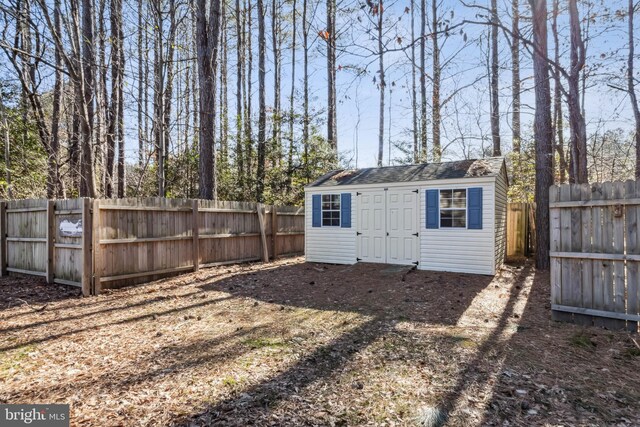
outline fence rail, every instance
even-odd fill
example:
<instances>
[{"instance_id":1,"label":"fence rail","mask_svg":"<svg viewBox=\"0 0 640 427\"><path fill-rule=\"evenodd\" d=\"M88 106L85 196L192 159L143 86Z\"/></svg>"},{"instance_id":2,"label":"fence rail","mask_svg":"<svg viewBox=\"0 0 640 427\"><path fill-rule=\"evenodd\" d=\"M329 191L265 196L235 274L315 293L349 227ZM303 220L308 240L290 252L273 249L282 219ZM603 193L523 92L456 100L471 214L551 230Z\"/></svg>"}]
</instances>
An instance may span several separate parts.
<instances>
[{"instance_id":1,"label":"fence rail","mask_svg":"<svg viewBox=\"0 0 640 427\"><path fill-rule=\"evenodd\" d=\"M81 199L62 200L23 200L0 202L0 270L3 276L10 272L44 276L48 282L81 286L85 295L98 294L102 289L119 287L153 280L171 274L197 270L202 267L240 262L255 261L303 253L304 247L304 208L285 206L269 206L246 202L220 202L185 199Z\"/></svg>"},{"instance_id":2,"label":"fence rail","mask_svg":"<svg viewBox=\"0 0 640 427\"><path fill-rule=\"evenodd\" d=\"M586 185L569 184L550 187L551 297L553 319L588 325L596 325L614 329L637 330L640 319L640 235L638 228L640 217L640 183L635 181Z\"/></svg>"}]
</instances>

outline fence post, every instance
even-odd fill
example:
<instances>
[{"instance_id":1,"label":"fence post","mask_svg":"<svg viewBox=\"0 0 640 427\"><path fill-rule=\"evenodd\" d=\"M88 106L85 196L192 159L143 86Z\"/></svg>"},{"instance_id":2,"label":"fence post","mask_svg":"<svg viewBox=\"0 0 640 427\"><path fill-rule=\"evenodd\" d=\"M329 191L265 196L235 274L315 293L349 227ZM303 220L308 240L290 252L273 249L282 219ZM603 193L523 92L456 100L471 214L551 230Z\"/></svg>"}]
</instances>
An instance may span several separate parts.
<instances>
[{"instance_id":1,"label":"fence post","mask_svg":"<svg viewBox=\"0 0 640 427\"><path fill-rule=\"evenodd\" d=\"M272 237L272 258L275 260L278 254L277 251L277 242L278 222L277 210L274 204L271 208L272 227L271 231Z\"/></svg>"},{"instance_id":2,"label":"fence post","mask_svg":"<svg viewBox=\"0 0 640 427\"><path fill-rule=\"evenodd\" d=\"M83 258L82 267L82 276L81 280L83 296L89 296L91 293L91 282L93 274L92 233L93 225L91 209L91 198L83 198L81 203L82 227L82 254Z\"/></svg>"},{"instance_id":3,"label":"fence post","mask_svg":"<svg viewBox=\"0 0 640 427\"><path fill-rule=\"evenodd\" d=\"M199 232L199 221L198 200L192 200L192 219L193 251L192 249L193 255L194 270L196 273L199 269Z\"/></svg>"},{"instance_id":4,"label":"fence post","mask_svg":"<svg viewBox=\"0 0 640 427\"><path fill-rule=\"evenodd\" d=\"M100 223L100 201L94 198L91 224L92 232L92 253L93 261L92 266L93 282L91 292L94 295L99 295L101 288L101 284L100 271L101 267L100 240L101 236Z\"/></svg>"},{"instance_id":5,"label":"fence post","mask_svg":"<svg viewBox=\"0 0 640 427\"><path fill-rule=\"evenodd\" d=\"M269 261L267 241L266 236L264 212L264 205L258 202L257 207L258 220L260 229L261 240L262 256L263 262L267 262Z\"/></svg>"},{"instance_id":6,"label":"fence post","mask_svg":"<svg viewBox=\"0 0 640 427\"><path fill-rule=\"evenodd\" d=\"M50 284L54 282L54 263L55 227L55 201L51 200L48 200L46 214L47 218L46 222L47 226L46 238L47 252L46 279L47 283Z\"/></svg>"},{"instance_id":7,"label":"fence post","mask_svg":"<svg viewBox=\"0 0 640 427\"><path fill-rule=\"evenodd\" d=\"M7 266L7 258L8 260L7 251L7 237L8 233L7 224L7 202L3 200L0 204L0 276L4 277L8 275Z\"/></svg>"}]
</instances>

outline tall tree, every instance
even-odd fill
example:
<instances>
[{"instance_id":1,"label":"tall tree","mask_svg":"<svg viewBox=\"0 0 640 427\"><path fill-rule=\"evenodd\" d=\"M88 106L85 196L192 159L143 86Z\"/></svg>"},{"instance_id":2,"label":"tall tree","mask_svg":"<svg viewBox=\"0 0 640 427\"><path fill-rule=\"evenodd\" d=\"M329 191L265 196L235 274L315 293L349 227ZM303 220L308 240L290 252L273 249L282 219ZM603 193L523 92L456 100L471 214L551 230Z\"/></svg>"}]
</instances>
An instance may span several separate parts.
<instances>
[{"instance_id":1,"label":"tall tree","mask_svg":"<svg viewBox=\"0 0 640 427\"><path fill-rule=\"evenodd\" d=\"M560 183L564 183L566 178L567 163L564 148L564 124L562 102L562 90L560 76L560 72L557 67L553 67L552 71L554 82L553 109L553 119L554 137L555 145L558 157L558 164ZM560 57L560 46L558 30L559 0L553 0L553 10L552 29L554 44L554 62L559 65Z\"/></svg>"},{"instance_id":2,"label":"tall tree","mask_svg":"<svg viewBox=\"0 0 640 427\"><path fill-rule=\"evenodd\" d=\"M512 77L512 137L513 151L519 154L521 147L521 103L520 92L521 88L520 69L520 38L519 21L520 17L519 4L519 0L512 0L512 34L513 32L511 47Z\"/></svg>"},{"instance_id":3,"label":"tall tree","mask_svg":"<svg viewBox=\"0 0 640 427\"><path fill-rule=\"evenodd\" d=\"M491 123L493 147L492 156L501 156L500 124L499 105L499 81L498 44L498 34L499 26L497 4L497 0L491 0L491 19L492 23L491 28L491 80L490 84L491 88Z\"/></svg>"},{"instance_id":4,"label":"tall tree","mask_svg":"<svg viewBox=\"0 0 640 427\"><path fill-rule=\"evenodd\" d=\"M413 163L419 163L419 136L417 108L416 70L416 60L415 49L416 45L415 40L415 0L411 0L410 10L411 20L411 57L412 79L411 93L412 105L412 126L413 148Z\"/></svg>"},{"instance_id":5,"label":"tall tree","mask_svg":"<svg viewBox=\"0 0 640 427\"><path fill-rule=\"evenodd\" d=\"M215 199L217 194L214 147L215 147L216 81L216 70L220 28L220 0L197 0L196 6L197 57L200 92L199 90L199 122L200 126L199 139L199 197L203 199Z\"/></svg>"},{"instance_id":6,"label":"tall tree","mask_svg":"<svg viewBox=\"0 0 640 427\"><path fill-rule=\"evenodd\" d=\"M288 145L287 179L288 186L290 188L293 174L294 140L294 131L295 117L294 104L296 81L296 52L297 30L297 1L293 0L292 7L292 29L291 56L292 60L291 65L291 79L290 100L288 119L289 126Z\"/></svg>"},{"instance_id":7,"label":"tall tree","mask_svg":"<svg viewBox=\"0 0 640 427\"><path fill-rule=\"evenodd\" d=\"M552 131L547 38L547 7L546 0L529 0L532 9L533 29L533 59L535 102L534 131L536 172L535 192L536 208L536 268L544 270L548 269L550 264L549 257L549 188L553 183L552 159L553 151L553 135Z\"/></svg>"},{"instance_id":8,"label":"tall tree","mask_svg":"<svg viewBox=\"0 0 640 427\"><path fill-rule=\"evenodd\" d=\"M95 84L94 67L95 62L94 43L94 4L93 0L82 0L82 84L81 88L82 98L80 105L82 109L83 120L81 121L82 149L82 167L80 193L81 197L97 197L94 172L93 149L94 95Z\"/></svg>"},{"instance_id":9,"label":"tall tree","mask_svg":"<svg viewBox=\"0 0 640 427\"><path fill-rule=\"evenodd\" d=\"M438 0L432 0L432 22L431 35L433 47L432 56L433 63L432 70L432 143L432 153L434 162L438 162L441 160L442 150L440 138L441 116L440 86L441 82L440 50L438 32L439 27L438 4Z\"/></svg>"},{"instance_id":10,"label":"tall tree","mask_svg":"<svg viewBox=\"0 0 640 427\"><path fill-rule=\"evenodd\" d=\"M244 74L244 49L243 34L244 30L243 17L240 4L240 0L235 0L235 14L236 36L236 151L237 185L241 195L244 190L244 162L243 121L243 87L245 79Z\"/></svg>"},{"instance_id":11,"label":"tall tree","mask_svg":"<svg viewBox=\"0 0 640 427\"><path fill-rule=\"evenodd\" d=\"M570 57L571 63L568 75L568 87L567 102L568 106L571 135L571 169L573 181L577 183L588 183L587 162L586 125L585 120L580 103L580 74L585 64L585 48L581 32L581 27L577 4L577 0L569 0L568 5L570 24Z\"/></svg>"},{"instance_id":12,"label":"tall tree","mask_svg":"<svg viewBox=\"0 0 640 427\"><path fill-rule=\"evenodd\" d=\"M273 95L274 99L272 133L272 145L271 152L272 162L274 166L280 162L282 144L281 143L281 119L281 70L281 33L280 10L281 6L277 0L272 0L271 9L271 37L273 57L273 68L274 78Z\"/></svg>"},{"instance_id":13,"label":"tall tree","mask_svg":"<svg viewBox=\"0 0 640 427\"><path fill-rule=\"evenodd\" d=\"M427 19L426 0L421 0L421 18L420 41L420 83L421 103L420 120L421 124L420 128L421 132L420 136L421 154L420 159L423 163L427 161L427 103L426 80L426 70L425 66L426 60L426 23Z\"/></svg>"},{"instance_id":14,"label":"tall tree","mask_svg":"<svg viewBox=\"0 0 640 427\"><path fill-rule=\"evenodd\" d=\"M303 67L303 130L302 134L303 150L303 162L304 169L307 173L305 174L306 182L310 182L309 167L309 128L310 124L309 105L309 49L308 36L309 32L308 13L308 0L303 0L302 27L303 25L303 52L304 56Z\"/></svg>"},{"instance_id":15,"label":"tall tree","mask_svg":"<svg viewBox=\"0 0 640 427\"><path fill-rule=\"evenodd\" d=\"M383 1L380 0L377 5L372 8L373 17L377 17L377 41L379 68L378 72L379 76L379 106L378 153L377 166L381 167L383 163L384 133L384 123L385 93L386 87L384 61L383 25L384 19L384 8Z\"/></svg>"},{"instance_id":16,"label":"tall tree","mask_svg":"<svg viewBox=\"0 0 640 427\"><path fill-rule=\"evenodd\" d=\"M265 160L266 152L266 89L265 84L266 68L265 64L266 60L265 17L265 12L263 0L258 0L257 4L258 8L258 87L259 108L258 127L258 157L256 183L256 200L261 203L264 199Z\"/></svg>"},{"instance_id":17,"label":"tall tree","mask_svg":"<svg viewBox=\"0 0 640 427\"><path fill-rule=\"evenodd\" d=\"M635 45L634 32L634 17L636 5L634 4L634 0L629 0L628 7L628 35L629 47L627 63L627 88L634 116L635 126L634 133L636 154L635 175L636 179L640 179L640 110L638 103L635 87L634 65L635 57Z\"/></svg>"},{"instance_id":18,"label":"tall tree","mask_svg":"<svg viewBox=\"0 0 640 427\"><path fill-rule=\"evenodd\" d=\"M327 20L326 38L327 46L327 89L328 93L327 100L327 140L333 152L335 158L337 161L337 137L336 92L336 4L336 0L327 0L326 6Z\"/></svg>"}]
</instances>

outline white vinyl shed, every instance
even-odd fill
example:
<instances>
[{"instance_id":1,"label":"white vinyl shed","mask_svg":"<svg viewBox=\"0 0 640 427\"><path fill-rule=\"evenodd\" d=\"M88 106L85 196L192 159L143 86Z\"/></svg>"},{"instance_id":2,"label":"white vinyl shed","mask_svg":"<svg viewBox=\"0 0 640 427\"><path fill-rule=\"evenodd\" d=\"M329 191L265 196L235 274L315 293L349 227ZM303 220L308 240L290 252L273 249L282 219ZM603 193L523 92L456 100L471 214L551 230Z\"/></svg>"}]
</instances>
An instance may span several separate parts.
<instances>
[{"instance_id":1,"label":"white vinyl shed","mask_svg":"<svg viewBox=\"0 0 640 427\"><path fill-rule=\"evenodd\" d=\"M305 252L307 261L340 264L352 264L358 262L417 265L419 269L494 275L506 257L506 222L508 178L504 158L479 159L426 164L332 171L305 187Z\"/></svg>"}]
</instances>

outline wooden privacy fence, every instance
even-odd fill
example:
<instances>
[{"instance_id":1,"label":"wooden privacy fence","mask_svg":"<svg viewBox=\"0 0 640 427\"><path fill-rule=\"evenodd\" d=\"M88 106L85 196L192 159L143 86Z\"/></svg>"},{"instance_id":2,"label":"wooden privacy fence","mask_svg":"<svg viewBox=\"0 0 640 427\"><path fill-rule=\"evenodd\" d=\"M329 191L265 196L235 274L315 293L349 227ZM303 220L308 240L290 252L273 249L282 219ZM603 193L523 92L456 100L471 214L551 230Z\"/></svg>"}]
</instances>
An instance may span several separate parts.
<instances>
[{"instance_id":1,"label":"wooden privacy fence","mask_svg":"<svg viewBox=\"0 0 640 427\"><path fill-rule=\"evenodd\" d=\"M223 202L183 199L94 199L83 198L64 200L21 200L0 202L0 264L2 276L12 272L42 276L49 282L81 286L85 295L97 294L103 289L120 287L149 281L171 274L197 270L201 267L260 260L304 253L304 208L286 206L269 206L246 202Z\"/></svg>"},{"instance_id":2,"label":"wooden privacy fence","mask_svg":"<svg viewBox=\"0 0 640 427\"><path fill-rule=\"evenodd\" d=\"M637 229L640 222L640 183L635 181L587 185L569 184L550 187L551 298L553 319L571 321L581 324L602 326L612 329L627 329L636 332L640 318L640 274L640 234Z\"/></svg>"},{"instance_id":3,"label":"wooden privacy fence","mask_svg":"<svg viewBox=\"0 0 640 427\"><path fill-rule=\"evenodd\" d=\"M507 257L522 257L527 256L532 253L534 237L530 234L534 226L533 218L535 206L531 203L508 203L507 212Z\"/></svg>"}]
</instances>

